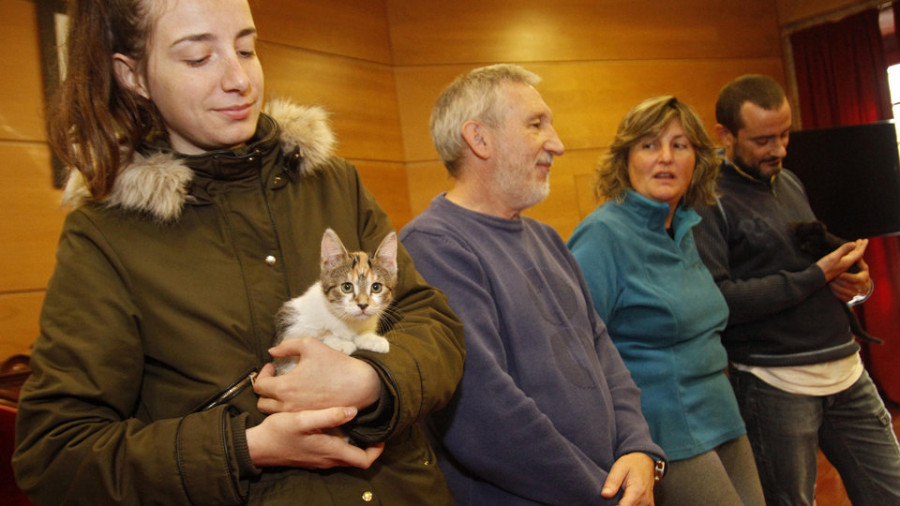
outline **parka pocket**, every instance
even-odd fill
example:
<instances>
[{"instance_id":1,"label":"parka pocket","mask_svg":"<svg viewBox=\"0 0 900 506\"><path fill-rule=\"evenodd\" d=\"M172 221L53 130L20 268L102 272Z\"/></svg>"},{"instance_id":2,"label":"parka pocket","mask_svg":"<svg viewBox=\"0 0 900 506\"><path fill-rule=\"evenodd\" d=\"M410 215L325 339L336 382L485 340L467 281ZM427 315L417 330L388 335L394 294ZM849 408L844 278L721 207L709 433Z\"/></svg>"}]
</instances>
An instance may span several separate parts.
<instances>
[{"instance_id":1,"label":"parka pocket","mask_svg":"<svg viewBox=\"0 0 900 506\"><path fill-rule=\"evenodd\" d=\"M202 403L194 412L204 411L229 402L253 384L258 373L258 369L254 368L242 375L232 383Z\"/></svg>"}]
</instances>

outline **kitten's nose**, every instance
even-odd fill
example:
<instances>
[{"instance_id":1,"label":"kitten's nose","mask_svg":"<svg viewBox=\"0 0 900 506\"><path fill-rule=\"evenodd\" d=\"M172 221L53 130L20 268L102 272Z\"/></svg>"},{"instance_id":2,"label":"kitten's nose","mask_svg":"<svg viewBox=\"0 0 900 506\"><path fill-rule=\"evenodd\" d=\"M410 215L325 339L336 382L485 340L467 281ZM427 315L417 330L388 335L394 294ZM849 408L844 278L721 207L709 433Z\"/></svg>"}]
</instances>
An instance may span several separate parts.
<instances>
[{"instance_id":1,"label":"kitten's nose","mask_svg":"<svg viewBox=\"0 0 900 506\"><path fill-rule=\"evenodd\" d=\"M368 306L369 305L365 303L361 303L357 305L362 311L366 311L365 310Z\"/></svg>"}]
</instances>

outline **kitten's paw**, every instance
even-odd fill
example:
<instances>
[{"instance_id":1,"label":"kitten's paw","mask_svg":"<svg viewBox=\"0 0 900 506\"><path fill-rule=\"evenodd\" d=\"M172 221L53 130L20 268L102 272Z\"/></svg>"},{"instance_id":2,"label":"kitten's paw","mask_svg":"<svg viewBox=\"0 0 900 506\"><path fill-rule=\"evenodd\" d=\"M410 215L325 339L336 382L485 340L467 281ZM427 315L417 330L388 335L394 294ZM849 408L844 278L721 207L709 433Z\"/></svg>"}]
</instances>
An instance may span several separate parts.
<instances>
[{"instance_id":1,"label":"kitten's paw","mask_svg":"<svg viewBox=\"0 0 900 506\"><path fill-rule=\"evenodd\" d=\"M374 333L361 335L356 338L356 343L359 349L362 349L380 353L388 353L390 345L387 339Z\"/></svg>"},{"instance_id":2,"label":"kitten's paw","mask_svg":"<svg viewBox=\"0 0 900 506\"><path fill-rule=\"evenodd\" d=\"M354 342L346 340L336 337L328 337L322 340L325 344L334 349L349 355L355 351L358 347Z\"/></svg>"}]
</instances>

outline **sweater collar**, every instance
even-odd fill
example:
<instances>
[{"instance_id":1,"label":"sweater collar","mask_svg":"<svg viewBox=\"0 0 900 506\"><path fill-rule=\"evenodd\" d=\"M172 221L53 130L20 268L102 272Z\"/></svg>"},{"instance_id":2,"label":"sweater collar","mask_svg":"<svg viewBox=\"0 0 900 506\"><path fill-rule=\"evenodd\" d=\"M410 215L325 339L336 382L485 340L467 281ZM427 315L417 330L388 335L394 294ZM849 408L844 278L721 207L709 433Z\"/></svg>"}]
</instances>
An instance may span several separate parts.
<instances>
[{"instance_id":1,"label":"sweater collar","mask_svg":"<svg viewBox=\"0 0 900 506\"><path fill-rule=\"evenodd\" d=\"M670 209L668 203L654 201L633 190L627 190L623 206L630 212L639 218L640 222L649 229L665 233L665 222ZM679 205L676 209L672 221L672 227L674 231L676 242L680 242L687 232L700 222L700 216L692 209Z\"/></svg>"},{"instance_id":2,"label":"sweater collar","mask_svg":"<svg viewBox=\"0 0 900 506\"><path fill-rule=\"evenodd\" d=\"M454 214L465 219L481 223L493 229L517 232L524 230L524 222L525 218L521 216L511 219L503 218L468 209L457 204L446 198L446 191L434 197L432 201L438 211L442 213Z\"/></svg>"},{"instance_id":3,"label":"sweater collar","mask_svg":"<svg viewBox=\"0 0 900 506\"><path fill-rule=\"evenodd\" d=\"M261 114L256 133L250 142L239 147L214 151L200 155L186 156L173 152L167 144L153 143L144 146L129 165L122 166L109 197L98 200L91 195L80 172L71 170L63 195L63 204L76 208L89 203L146 214L161 222L177 221L186 203L196 203L199 196L191 194L201 180L233 180L257 175L260 165L253 157L275 157L285 153L283 164L287 172L295 177L309 174L333 155L336 140L329 124L327 113L321 108L300 106L284 100L273 100L267 105L265 113Z\"/></svg>"}]
</instances>

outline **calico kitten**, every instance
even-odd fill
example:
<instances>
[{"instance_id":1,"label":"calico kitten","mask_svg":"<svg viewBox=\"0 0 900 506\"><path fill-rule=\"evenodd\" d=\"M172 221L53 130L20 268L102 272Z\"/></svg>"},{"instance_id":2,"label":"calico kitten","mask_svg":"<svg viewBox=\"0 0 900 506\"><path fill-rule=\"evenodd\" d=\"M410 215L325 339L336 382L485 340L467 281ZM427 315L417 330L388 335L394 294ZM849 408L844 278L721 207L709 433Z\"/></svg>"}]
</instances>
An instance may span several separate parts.
<instances>
[{"instance_id":1,"label":"calico kitten","mask_svg":"<svg viewBox=\"0 0 900 506\"><path fill-rule=\"evenodd\" d=\"M795 222L790 224L793 230L795 242L799 250L805 254L813 262L830 253L848 241L837 236L828 231L824 223L820 221L813 221L809 222ZM861 340L878 344L883 344L883 340L873 336L866 331L849 305L844 305L850 324L851 332ZM859 272L859 268L855 265L849 268L847 272L854 273Z\"/></svg>"},{"instance_id":2,"label":"calico kitten","mask_svg":"<svg viewBox=\"0 0 900 506\"><path fill-rule=\"evenodd\" d=\"M364 252L348 253L338 236L333 230L327 229L323 236L321 246L321 273L319 281L310 286L305 293L286 302L277 315L278 329L276 345L287 339L302 337L315 337L337 350L349 354L359 349L385 353L389 351L389 341L376 333L380 318L384 314L392 300L392 293L397 281L397 236L393 231L386 235L372 257ZM297 363L296 356L275 359L276 373L280 375L292 369Z\"/></svg>"}]
</instances>

